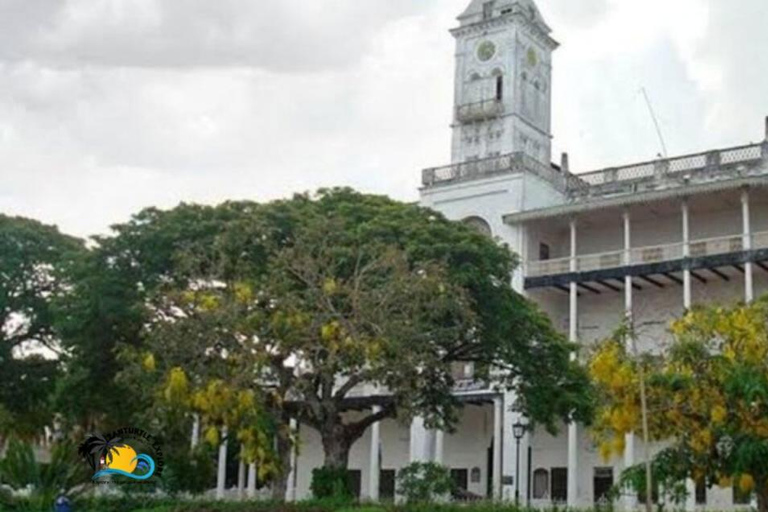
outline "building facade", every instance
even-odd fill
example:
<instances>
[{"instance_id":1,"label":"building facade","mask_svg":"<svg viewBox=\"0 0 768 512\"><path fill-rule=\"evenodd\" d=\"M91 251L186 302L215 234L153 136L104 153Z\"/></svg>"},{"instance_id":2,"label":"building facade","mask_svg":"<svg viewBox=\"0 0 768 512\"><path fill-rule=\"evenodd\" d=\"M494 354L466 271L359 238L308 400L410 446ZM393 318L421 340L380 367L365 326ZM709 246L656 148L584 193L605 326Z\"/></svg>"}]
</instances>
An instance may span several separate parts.
<instances>
[{"instance_id":1,"label":"building facade","mask_svg":"<svg viewBox=\"0 0 768 512\"><path fill-rule=\"evenodd\" d=\"M587 346L607 336L630 313L636 321L641 351L663 350L669 321L697 303L749 301L768 291L768 119L762 143L582 173L571 172L566 154L557 165L551 163L551 114L552 52L559 46L532 0L472 0L452 33L457 43L451 165L423 170L421 204L468 223L504 243L521 256L522 264L513 277L514 288L539 304L572 341ZM395 472L415 460L433 460L449 467L457 484L473 495L547 506L555 503L584 508L600 502L625 468L636 463L643 450L639 439L629 435L624 457L603 461L585 428L577 424L564 425L556 437L537 429L516 438L514 425L526 421L510 408L515 397L472 382L471 368L465 368L455 392L465 405L456 434L428 431L418 418L408 429L388 420L374 426L353 446L349 464L362 499L393 498ZM302 444L289 483L289 498L308 498L312 469L322 464L322 449L317 432L298 426ZM729 489L703 489L690 482L691 495L687 508L721 509L750 503ZM625 508L636 506L634 496L622 497Z\"/></svg>"}]
</instances>

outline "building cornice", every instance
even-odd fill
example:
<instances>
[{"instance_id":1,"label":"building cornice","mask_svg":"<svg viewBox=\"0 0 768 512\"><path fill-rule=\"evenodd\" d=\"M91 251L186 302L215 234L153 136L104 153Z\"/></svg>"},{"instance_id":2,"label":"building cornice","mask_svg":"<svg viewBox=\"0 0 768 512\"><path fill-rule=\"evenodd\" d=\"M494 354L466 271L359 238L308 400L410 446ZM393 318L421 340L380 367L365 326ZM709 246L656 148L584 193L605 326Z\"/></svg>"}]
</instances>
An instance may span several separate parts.
<instances>
[{"instance_id":1,"label":"building cornice","mask_svg":"<svg viewBox=\"0 0 768 512\"><path fill-rule=\"evenodd\" d=\"M506 15L465 25L460 26L450 30L450 33L456 38L462 37L475 34L487 34L491 29L499 28L510 25L516 25L526 29L533 38L553 51L561 45L549 35L549 27L543 27L538 23L531 20L523 14L519 12L514 12Z\"/></svg>"},{"instance_id":2,"label":"building cornice","mask_svg":"<svg viewBox=\"0 0 768 512\"><path fill-rule=\"evenodd\" d=\"M505 215L503 219L506 224L519 224L532 221L563 217L568 217L587 212L645 204L669 199L690 197L749 187L754 188L768 188L768 175L704 183L677 187L661 190L651 191L605 198L598 197L567 204Z\"/></svg>"}]
</instances>

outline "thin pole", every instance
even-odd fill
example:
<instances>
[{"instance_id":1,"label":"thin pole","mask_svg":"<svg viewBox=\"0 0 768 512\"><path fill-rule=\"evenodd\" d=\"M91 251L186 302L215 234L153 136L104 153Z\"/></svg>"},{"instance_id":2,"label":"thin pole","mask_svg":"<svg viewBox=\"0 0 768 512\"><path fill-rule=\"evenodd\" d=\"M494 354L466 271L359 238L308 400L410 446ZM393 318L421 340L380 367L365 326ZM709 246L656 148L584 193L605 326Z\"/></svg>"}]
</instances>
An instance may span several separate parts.
<instances>
[{"instance_id":1,"label":"thin pole","mask_svg":"<svg viewBox=\"0 0 768 512\"><path fill-rule=\"evenodd\" d=\"M662 156L667 159L668 153L666 145L656 116L645 87L644 86L641 90L643 94L651 116L659 139L662 147L663 152Z\"/></svg>"},{"instance_id":2,"label":"thin pole","mask_svg":"<svg viewBox=\"0 0 768 512\"><path fill-rule=\"evenodd\" d=\"M633 350L635 357L638 362L638 371L640 384L641 404L642 425L644 446L643 448L645 465L646 483L646 493L645 506L646 512L652 512L652 469L649 454L649 441L647 404L647 400L645 374L643 363L638 354L633 317L630 315L630 334Z\"/></svg>"},{"instance_id":3,"label":"thin pole","mask_svg":"<svg viewBox=\"0 0 768 512\"><path fill-rule=\"evenodd\" d=\"M516 438L516 475L515 498L515 503L517 507L519 504L519 488L521 480L520 475L520 438Z\"/></svg>"}]
</instances>

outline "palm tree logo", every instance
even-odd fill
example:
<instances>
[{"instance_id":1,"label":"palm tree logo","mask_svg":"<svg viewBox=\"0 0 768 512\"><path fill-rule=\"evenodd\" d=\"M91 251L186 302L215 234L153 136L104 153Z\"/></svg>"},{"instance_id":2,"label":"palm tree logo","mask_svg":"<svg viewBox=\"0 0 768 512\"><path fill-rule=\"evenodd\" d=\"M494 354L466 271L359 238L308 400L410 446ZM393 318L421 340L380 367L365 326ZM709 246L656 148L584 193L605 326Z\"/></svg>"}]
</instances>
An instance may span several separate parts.
<instances>
[{"instance_id":1,"label":"palm tree logo","mask_svg":"<svg viewBox=\"0 0 768 512\"><path fill-rule=\"evenodd\" d=\"M122 438L116 437L108 439L101 434L92 434L78 447L78 453L91 467L95 473L104 465L109 465L112 461L119 448L124 448L127 446L122 442Z\"/></svg>"}]
</instances>

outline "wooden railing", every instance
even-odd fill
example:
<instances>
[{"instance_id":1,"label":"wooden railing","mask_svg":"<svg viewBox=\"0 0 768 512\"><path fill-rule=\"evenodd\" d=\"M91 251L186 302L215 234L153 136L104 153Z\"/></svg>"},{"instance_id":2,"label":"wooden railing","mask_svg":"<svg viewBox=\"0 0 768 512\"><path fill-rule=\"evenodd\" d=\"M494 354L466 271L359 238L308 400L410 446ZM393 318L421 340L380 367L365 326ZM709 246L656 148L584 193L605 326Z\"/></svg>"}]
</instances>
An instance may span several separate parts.
<instances>
[{"instance_id":1,"label":"wooden railing","mask_svg":"<svg viewBox=\"0 0 768 512\"><path fill-rule=\"evenodd\" d=\"M739 234L705 239L694 240L689 243L689 257L696 258L745 251L744 236ZM636 248L632 248L629 253L629 266L657 263L683 259L685 246L683 242ZM576 258L576 272L585 272L623 267L626 263L626 254L623 250L595 254L581 255ZM551 275L565 274L571 272L571 258L561 258L552 260L534 261L529 261L525 266L526 277L541 277ZM758 232L751 235L752 249L768 249L768 232Z\"/></svg>"}]
</instances>

